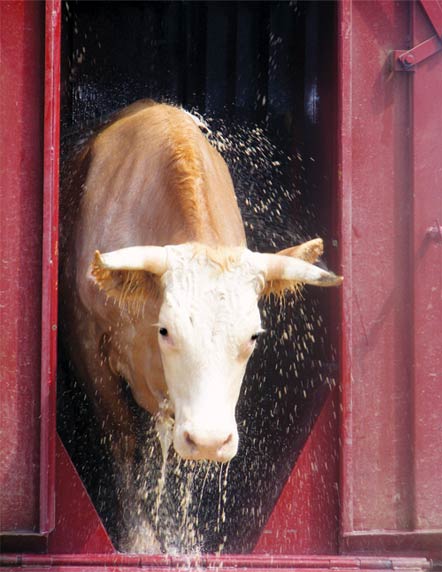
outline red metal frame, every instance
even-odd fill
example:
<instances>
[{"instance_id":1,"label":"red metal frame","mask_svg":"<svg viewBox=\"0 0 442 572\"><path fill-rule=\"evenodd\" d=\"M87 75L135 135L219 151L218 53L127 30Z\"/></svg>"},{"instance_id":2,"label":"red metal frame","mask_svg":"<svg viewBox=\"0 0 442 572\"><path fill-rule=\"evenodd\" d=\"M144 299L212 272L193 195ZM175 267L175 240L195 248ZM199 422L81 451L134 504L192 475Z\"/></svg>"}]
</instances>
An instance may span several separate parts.
<instances>
[{"instance_id":1,"label":"red metal frame","mask_svg":"<svg viewBox=\"0 0 442 572\"><path fill-rule=\"evenodd\" d=\"M395 71L415 71L415 66L442 50L442 41L435 35L419 44L411 49L406 51L402 50L394 50L393 55L395 62Z\"/></svg>"},{"instance_id":2,"label":"red metal frame","mask_svg":"<svg viewBox=\"0 0 442 572\"><path fill-rule=\"evenodd\" d=\"M253 570L257 572L264 572L270 570L284 570L288 572L293 572L302 570L306 572L328 572L332 570L348 570L382 572L388 570L418 572L428 570L432 567L427 559L419 558L342 557L318 556L303 557L291 556L275 556L271 557L253 556L190 556L192 557L162 555L156 556L112 554L114 555L13 555L3 558L4 572L13 572L17 566L26 567L27 570L35 572L48 569L69 572L79 569L90 572L100 571L104 569L108 572L121 572L133 570L159 570L163 572L175 572L179 570L201 570L206 569L242 572Z\"/></svg>"},{"instance_id":3,"label":"red metal frame","mask_svg":"<svg viewBox=\"0 0 442 572\"><path fill-rule=\"evenodd\" d=\"M41 423L40 446L40 533L47 534L54 528L55 520L54 492L55 488L55 447L56 425L56 378L57 354L58 262L58 198L60 119L60 69L61 5L58 0L47 0L45 18L46 37L45 56L45 91L44 126L43 246L42 269L43 273L42 294L42 348L41 371Z\"/></svg>"},{"instance_id":4,"label":"red metal frame","mask_svg":"<svg viewBox=\"0 0 442 572\"><path fill-rule=\"evenodd\" d=\"M432 28L419 3L400 4L379 1L377 11L371 3L339 2L340 72L341 107L340 114L341 229L344 284L343 292L341 470L341 551L442 556L442 510L440 506L442 462L441 439L442 401L435 385L441 374L441 244L429 236L428 231L434 220L441 221L440 102L435 95L441 91L442 54L421 62L416 74L397 74L388 65L389 48L405 47L411 23L411 45L417 45L430 35ZM380 55L386 59L383 70L379 59Z\"/></svg>"},{"instance_id":5,"label":"red metal frame","mask_svg":"<svg viewBox=\"0 0 442 572\"><path fill-rule=\"evenodd\" d=\"M416 66L431 56L442 50L442 3L438 0L420 0L420 4L425 12L434 29L436 34L416 45L412 48L408 50L395 50L393 53L394 65L396 71L414 71Z\"/></svg>"},{"instance_id":6,"label":"red metal frame","mask_svg":"<svg viewBox=\"0 0 442 572\"><path fill-rule=\"evenodd\" d=\"M442 393L440 389L442 384L442 244L435 233L432 237L431 228L436 229L442 220L441 117L440 99L434 95L442 93L442 52L435 57L423 63L412 77L411 111L413 124L411 146L413 169L413 225L412 229L413 279L413 342L414 364L413 411L414 415L413 438L414 458L413 469L414 491L413 526L423 534L434 535L438 557L442 558L442 451ZM418 4L412 4L412 38L413 44L418 42L430 32L431 28ZM442 25L442 5L435 3L434 11L438 5L438 22L432 17L432 23L440 32ZM428 1L425 6L428 11Z\"/></svg>"},{"instance_id":7,"label":"red metal frame","mask_svg":"<svg viewBox=\"0 0 442 572\"><path fill-rule=\"evenodd\" d=\"M438 236L442 216L440 152L440 101L433 95L442 92L441 55L421 62L416 74L396 74L385 64L393 47L404 53L411 19L412 46L419 46L435 31L442 36L441 1L414 3L377 2L377 9L370 3L341 0L338 4L339 109L338 118L338 195L341 216L339 237L345 286L342 290L341 406L340 545L341 552L375 552L442 557L442 507L433 499L442 497L442 449L439 442L442 399L436 383L442 369L441 355L442 277L442 245ZM29 534L43 534L44 543L37 546L50 554L8 554L1 559L6 571L26 566L30 569L90 570L148 568L166 570L210 567L230 570L273 569L324 571L333 568L367 570L428 570L431 564L427 558L390 558L345 556L303 557L290 555L290 550L334 550L332 524L321 516L337 510L338 498L317 499L337 479L335 470L327 472L325 466L334 453L338 419L337 411L338 391L330 395L252 556L189 557L117 555L65 450L55 434L55 383L57 308L58 181L60 0L46 1L42 290L41 331L41 400L38 528L34 527L34 512L29 516ZM14 162L25 170L26 178L39 169L36 151L29 160L26 147L14 147L8 138ZM29 102L22 94L19 103L33 122L29 130L35 136L39 123L33 116L41 101L37 92ZM31 196L34 210L41 206L34 191L41 182L38 175L22 196ZM324 466L324 486L316 480L309 467L318 459ZM1 244L7 244L17 267L22 261L19 250L3 234ZM19 187L5 158L8 187ZM295 542L286 529L282 539L278 533L288 527L301 531ZM9 215L22 206L21 197L9 207ZM20 232L11 223L6 230L15 239ZM20 290L15 273L9 287ZM22 340L14 330L13 342L18 347ZM27 3L16 2L17 14ZM5 126L8 118L2 109L1 120ZM306 472L307 477L299 480L297 472ZM39 231L33 216L32 232ZM35 281L35 270L25 278ZM7 78L15 86L16 74ZM20 314L19 301L12 310ZM11 385L1 386L16 389L16 378ZM28 434L20 433L25 446Z\"/></svg>"},{"instance_id":8,"label":"red metal frame","mask_svg":"<svg viewBox=\"0 0 442 572\"><path fill-rule=\"evenodd\" d=\"M353 297L351 276L353 272L351 245L352 181L352 153L348 152L352 144L352 121L351 117L352 101L351 85L350 81L352 70L352 59L351 52L348 46L350 42L352 21L351 14L352 7L351 0L338 3L338 28L339 48L338 53L339 81L338 140L339 200L341 212L340 229L340 246L342 261L342 272L345 277L345 284L341 290L342 326L340 355L341 359L341 383L346 384L348 389L341 394L341 412L348 412L342 415L340 431L341 439L341 455L340 488L343 506L348 505L352 492L351 482L346 477L346 470L352 462L345 453L345 443L352 443L352 427L349 415L351 411L351 374L352 360L351 337L353 316L351 302ZM341 509L341 535L349 526L350 511Z\"/></svg>"},{"instance_id":9,"label":"red metal frame","mask_svg":"<svg viewBox=\"0 0 442 572\"><path fill-rule=\"evenodd\" d=\"M6 272L2 272L2 286L7 285L11 298L5 322L10 335L4 337L4 343L9 345L3 353L7 367L1 380L3 396L8 395L10 409L5 409L6 418L14 409L14 400L27 416L20 424L17 411L11 423L6 423L3 429L8 444L1 450L5 452L15 446L24 460L14 461L6 473L4 487L10 487L12 500L3 505L12 513L3 524L4 532L24 534L22 545L28 543L40 549L45 546L47 536L54 526L55 446L55 391L57 316L57 279L59 95L60 2L51 0L46 3L2 2L2 69L4 73L4 106L2 110L2 168L4 188L9 194L2 199L2 243L5 253L2 257ZM19 292L23 300L16 305L14 292ZM10 328L9 311L16 326ZM44 90L41 80L45 74Z\"/></svg>"},{"instance_id":10,"label":"red metal frame","mask_svg":"<svg viewBox=\"0 0 442 572\"><path fill-rule=\"evenodd\" d=\"M0 279L2 292L1 314L2 334L1 340L0 415L2 424L0 470L0 501L3 532L39 534L40 507L39 503L40 403L39 375L41 354L40 320L41 312L41 295L42 177L43 119L42 114L44 99L42 79L44 71L44 5L37 3L0 2L1 27L0 32L1 101L0 114L1 136L1 170L0 245L2 250Z\"/></svg>"},{"instance_id":11,"label":"red metal frame","mask_svg":"<svg viewBox=\"0 0 442 572\"><path fill-rule=\"evenodd\" d=\"M112 554L116 552L75 468L59 437L56 439L56 473L55 490L57 502L55 527L53 532L49 535L48 550L49 554L99 554L103 555Z\"/></svg>"},{"instance_id":12,"label":"red metal frame","mask_svg":"<svg viewBox=\"0 0 442 572\"><path fill-rule=\"evenodd\" d=\"M442 38L442 0L419 0L421 5L422 6L432 25L436 31L438 37Z\"/></svg>"}]
</instances>

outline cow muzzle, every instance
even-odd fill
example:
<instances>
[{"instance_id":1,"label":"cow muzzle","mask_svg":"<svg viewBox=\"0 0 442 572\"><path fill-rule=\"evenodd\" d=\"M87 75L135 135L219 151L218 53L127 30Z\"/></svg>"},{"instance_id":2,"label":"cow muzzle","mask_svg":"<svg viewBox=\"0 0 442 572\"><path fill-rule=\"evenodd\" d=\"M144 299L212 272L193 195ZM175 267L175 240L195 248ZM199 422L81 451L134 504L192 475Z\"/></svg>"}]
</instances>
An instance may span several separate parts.
<instances>
[{"instance_id":1,"label":"cow muzzle","mask_svg":"<svg viewBox=\"0 0 442 572\"><path fill-rule=\"evenodd\" d=\"M238 447L238 435L236 424L230 425L209 426L206 424L187 421L183 423L175 425L174 438L174 447L177 453L184 459L197 460L205 460L221 462L228 462L236 455Z\"/></svg>"}]
</instances>

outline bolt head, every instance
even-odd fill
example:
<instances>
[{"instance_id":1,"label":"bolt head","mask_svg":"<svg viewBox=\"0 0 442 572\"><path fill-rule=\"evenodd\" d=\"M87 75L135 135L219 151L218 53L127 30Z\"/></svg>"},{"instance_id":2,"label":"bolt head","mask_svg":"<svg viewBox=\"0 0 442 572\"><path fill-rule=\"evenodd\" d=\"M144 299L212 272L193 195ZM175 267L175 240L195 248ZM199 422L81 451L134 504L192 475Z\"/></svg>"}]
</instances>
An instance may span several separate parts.
<instances>
[{"instance_id":1,"label":"bolt head","mask_svg":"<svg viewBox=\"0 0 442 572\"><path fill-rule=\"evenodd\" d=\"M400 60L403 66L408 68L409 67L413 66L415 62L415 58L414 54L410 53L407 53L400 57Z\"/></svg>"}]
</instances>

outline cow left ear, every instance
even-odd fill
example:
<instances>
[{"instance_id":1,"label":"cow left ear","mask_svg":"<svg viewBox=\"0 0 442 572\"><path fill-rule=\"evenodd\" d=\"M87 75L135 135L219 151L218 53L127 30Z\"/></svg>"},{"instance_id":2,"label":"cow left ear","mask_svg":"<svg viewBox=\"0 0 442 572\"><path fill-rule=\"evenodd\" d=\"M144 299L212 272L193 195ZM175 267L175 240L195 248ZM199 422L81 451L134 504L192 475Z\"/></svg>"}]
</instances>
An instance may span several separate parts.
<instances>
[{"instance_id":1,"label":"cow left ear","mask_svg":"<svg viewBox=\"0 0 442 572\"><path fill-rule=\"evenodd\" d=\"M262 295L264 296L272 294L280 296L287 290L295 291L303 284L309 284L322 287L337 286L342 283L343 278L333 273L323 269L313 264L323 252L323 243L322 239L318 238L308 242L285 249L275 254L259 254L264 270L266 283Z\"/></svg>"},{"instance_id":2,"label":"cow left ear","mask_svg":"<svg viewBox=\"0 0 442 572\"><path fill-rule=\"evenodd\" d=\"M138 312L140 308L148 298L157 297L159 293L159 278L167 269L167 253L163 247L150 246L152 247L131 247L103 254L96 250L90 268L90 275L99 288L105 292L107 296L116 300L120 306L134 309Z\"/></svg>"}]
</instances>

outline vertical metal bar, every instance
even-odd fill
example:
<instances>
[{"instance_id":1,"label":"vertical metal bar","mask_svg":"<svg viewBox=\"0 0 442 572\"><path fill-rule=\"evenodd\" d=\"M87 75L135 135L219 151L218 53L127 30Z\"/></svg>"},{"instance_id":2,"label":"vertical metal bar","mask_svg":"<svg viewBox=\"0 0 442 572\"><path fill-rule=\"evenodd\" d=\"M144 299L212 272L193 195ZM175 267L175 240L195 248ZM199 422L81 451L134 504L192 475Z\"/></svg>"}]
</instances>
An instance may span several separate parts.
<instances>
[{"instance_id":1,"label":"vertical metal bar","mask_svg":"<svg viewBox=\"0 0 442 572\"><path fill-rule=\"evenodd\" d=\"M53 529L55 521L55 456L56 420L56 371L57 327L57 284L58 262L58 189L59 167L60 86L61 0L47 0L45 22L46 29L45 60L44 144L43 222L42 289L42 343L41 376L40 491L40 532L46 534Z\"/></svg>"},{"instance_id":2,"label":"vertical metal bar","mask_svg":"<svg viewBox=\"0 0 442 572\"><path fill-rule=\"evenodd\" d=\"M352 218L352 195L351 191L352 175L352 101L351 94L352 80L351 53L352 31L352 0L344 0L338 3L338 68L339 72L338 83L338 198L340 211L339 240L341 256L341 272L345 277L345 284L341 290L341 322L342 326L341 337L341 409L342 413L340 421L341 453L340 489L342 500L342 506L340 522L341 534L352 529L353 524L352 503L353 494L352 485L352 449L349 445L352 441L352 382L351 378L352 352L351 334L352 330L352 242L351 238Z\"/></svg>"},{"instance_id":3,"label":"vertical metal bar","mask_svg":"<svg viewBox=\"0 0 442 572\"><path fill-rule=\"evenodd\" d=\"M413 125L411 130L413 151L412 161L413 209L413 239L414 273L413 303L414 315L413 328L414 420L414 528L421 532L442 531L442 481L440 477L442 470L442 327L442 243L432 240L427 230L434 225L435 230L442 219L442 172L440 159L442 151L441 131L442 123L439 95L442 89L442 52L421 63L418 74L413 77L412 106ZM413 45L427 30L427 23L418 4L412 3L413 24L412 37Z\"/></svg>"}]
</instances>

